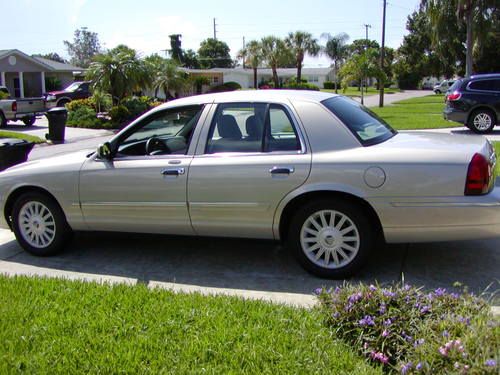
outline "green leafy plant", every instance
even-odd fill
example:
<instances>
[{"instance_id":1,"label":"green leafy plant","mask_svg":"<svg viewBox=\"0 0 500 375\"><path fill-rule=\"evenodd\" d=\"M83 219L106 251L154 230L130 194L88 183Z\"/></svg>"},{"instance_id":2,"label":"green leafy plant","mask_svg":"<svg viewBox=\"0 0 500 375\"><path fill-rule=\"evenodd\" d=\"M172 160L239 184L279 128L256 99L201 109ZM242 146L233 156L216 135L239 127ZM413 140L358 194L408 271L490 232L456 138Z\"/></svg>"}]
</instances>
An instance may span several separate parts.
<instances>
[{"instance_id":1,"label":"green leafy plant","mask_svg":"<svg viewBox=\"0 0 500 375\"><path fill-rule=\"evenodd\" d=\"M284 89L303 90L319 91L320 90L319 87L313 84L307 83L302 83L290 82L282 86Z\"/></svg>"},{"instance_id":2,"label":"green leafy plant","mask_svg":"<svg viewBox=\"0 0 500 375\"><path fill-rule=\"evenodd\" d=\"M95 110L91 108L85 106L81 106L75 110L69 112L67 121L67 125L70 126L84 128L102 128L103 122L101 119L97 118L97 114Z\"/></svg>"},{"instance_id":3,"label":"green leafy plant","mask_svg":"<svg viewBox=\"0 0 500 375\"><path fill-rule=\"evenodd\" d=\"M81 108L86 108L91 109L95 111L95 105L93 101L89 98L85 98L87 99L79 99L73 100L68 103L65 106L69 113L74 112L80 109Z\"/></svg>"},{"instance_id":4,"label":"green leafy plant","mask_svg":"<svg viewBox=\"0 0 500 375\"><path fill-rule=\"evenodd\" d=\"M123 105L118 105L120 106L116 106L112 107L109 113L111 120L112 123L118 126L120 126L127 123L130 117L130 113L128 109Z\"/></svg>"},{"instance_id":5,"label":"green leafy plant","mask_svg":"<svg viewBox=\"0 0 500 375\"><path fill-rule=\"evenodd\" d=\"M445 289L439 288L428 294L421 289L405 285L398 285L383 287L376 285L362 285L355 286L347 284L332 290L317 289L317 293L323 309L326 323L335 335L353 346L359 353L364 355L372 362L381 364L386 372L400 372L404 374L471 373L498 374L498 337L500 337L500 322L492 314L486 301L464 291L463 293L449 292Z\"/></svg>"}]
</instances>

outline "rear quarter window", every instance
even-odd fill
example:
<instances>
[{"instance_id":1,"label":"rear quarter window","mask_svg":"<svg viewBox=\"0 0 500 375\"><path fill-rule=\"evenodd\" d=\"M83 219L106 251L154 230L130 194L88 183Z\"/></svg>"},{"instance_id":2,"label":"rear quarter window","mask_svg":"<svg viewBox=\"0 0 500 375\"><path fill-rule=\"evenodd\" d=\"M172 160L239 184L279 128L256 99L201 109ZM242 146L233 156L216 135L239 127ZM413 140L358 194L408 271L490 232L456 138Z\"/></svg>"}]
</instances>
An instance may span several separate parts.
<instances>
[{"instance_id":1,"label":"rear quarter window","mask_svg":"<svg viewBox=\"0 0 500 375\"><path fill-rule=\"evenodd\" d=\"M474 81L469 84L469 88L470 90L489 91L495 91L495 81L490 79L491 80L486 80Z\"/></svg>"}]
</instances>

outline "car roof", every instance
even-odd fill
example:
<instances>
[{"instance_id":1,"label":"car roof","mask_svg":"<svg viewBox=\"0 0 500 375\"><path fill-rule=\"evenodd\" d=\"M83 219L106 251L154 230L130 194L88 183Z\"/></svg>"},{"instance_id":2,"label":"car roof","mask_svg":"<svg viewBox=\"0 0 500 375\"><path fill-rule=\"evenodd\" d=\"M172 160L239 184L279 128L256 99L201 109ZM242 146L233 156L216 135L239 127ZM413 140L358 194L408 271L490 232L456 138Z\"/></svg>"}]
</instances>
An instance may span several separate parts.
<instances>
[{"instance_id":1,"label":"car roof","mask_svg":"<svg viewBox=\"0 0 500 375\"><path fill-rule=\"evenodd\" d=\"M270 102L285 103L290 100L297 99L309 101L319 102L339 95L329 93L325 92L305 90L279 90L270 89L266 90L240 90L228 92L198 95L172 100L156 108L160 109L175 106L214 103L245 102Z\"/></svg>"},{"instance_id":2,"label":"car roof","mask_svg":"<svg viewBox=\"0 0 500 375\"><path fill-rule=\"evenodd\" d=\"M500 78L500 73L491 73L487 74L477 74L470 76L470 79L474 79L489 78Z\"/></svg>"}]
</instances>

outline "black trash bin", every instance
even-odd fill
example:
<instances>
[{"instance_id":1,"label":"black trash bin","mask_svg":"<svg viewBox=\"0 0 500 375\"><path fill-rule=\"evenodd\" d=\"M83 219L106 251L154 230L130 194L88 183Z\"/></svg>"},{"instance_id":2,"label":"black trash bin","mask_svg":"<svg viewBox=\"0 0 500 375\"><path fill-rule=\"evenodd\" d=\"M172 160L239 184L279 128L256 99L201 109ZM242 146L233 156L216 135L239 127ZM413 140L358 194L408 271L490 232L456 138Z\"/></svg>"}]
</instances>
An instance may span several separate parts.
<instances>
[{"instance_id":1,"label":"black trash bin","mask_svg":"<svg viewBox=\"0 0 500 375\"><path fill-rule=\"evenodd\" d=\"M32 149L34 145L34 143L25 140L12 138L5 138L0 140L0 171L1 171L15 165L26 161L28 157L29 153Z\"/></svg>"},{"instance_id":2,"label":"black trash bin","mask_svg":"<svg viewBox=\"0 0 500 375\"><path fill-rule=\"evenodd\" d=\"M48 120L49 133L46 135L46 139L51 141L55 143L64 143L66 121L67 119L67 111L65 107L56 107L49 110L45 114Z\"/></svg>"}]
</instances>

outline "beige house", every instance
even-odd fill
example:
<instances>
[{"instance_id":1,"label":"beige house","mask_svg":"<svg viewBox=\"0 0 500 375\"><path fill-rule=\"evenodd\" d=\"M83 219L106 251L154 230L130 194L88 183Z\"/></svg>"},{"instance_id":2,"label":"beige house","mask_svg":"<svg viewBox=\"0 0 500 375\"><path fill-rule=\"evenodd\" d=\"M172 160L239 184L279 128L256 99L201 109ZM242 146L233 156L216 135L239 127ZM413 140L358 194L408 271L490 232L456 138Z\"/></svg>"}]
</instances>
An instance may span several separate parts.
<instances>
[{"instance_id":1,"label":"beige house","mask_svg":"<svg viewBox=\"0 0 500 375\"><path fill-rule=\"evenodd\" d=\"M41 96L46 90L46 79L51 77L56 78L61 82L61 86L65 87L76 80L82 79L85 71L83 68L38 57L32 57L16 49L9 50L0 50L0 85L7 87L12 96L16 98L33 97Z\"/></svg>"}]
</instances>

